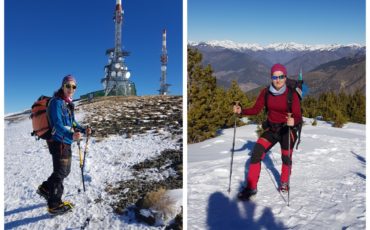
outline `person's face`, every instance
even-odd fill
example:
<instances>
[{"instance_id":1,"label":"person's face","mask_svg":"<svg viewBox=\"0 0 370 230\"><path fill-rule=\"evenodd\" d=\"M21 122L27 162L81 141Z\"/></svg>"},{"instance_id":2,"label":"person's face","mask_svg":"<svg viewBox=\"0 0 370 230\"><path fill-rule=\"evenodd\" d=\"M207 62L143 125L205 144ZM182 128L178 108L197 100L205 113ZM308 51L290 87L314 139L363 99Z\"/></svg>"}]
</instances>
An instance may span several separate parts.
<instances>
[{"instance_id":1,"label":"person's face","mask_svg":"<svg viewBox=\"0 0 370 230\"><path fill-rule=\"evenodd\" d=\"M75 91L77 87L75 82L73 81L69 81L63 85L63 91L65 96L68 97L72 97L75 92Z\"/></svg>"},{"instance_id":2,"label":"person's face","mask_svg":"<svg viewBox=\"0 0 370 230\"><path fill-rule=\"evenodd\" d=\"M280 89L285 85L286 81L286 77L282 71L276 71L274 72L273 73L273 74L271 78L272 78L272 83L275 89L279 90ZM283 76L285 77L282 77ZM274 78L276 79L273 79Z\"/></svg>"}]
</instances>

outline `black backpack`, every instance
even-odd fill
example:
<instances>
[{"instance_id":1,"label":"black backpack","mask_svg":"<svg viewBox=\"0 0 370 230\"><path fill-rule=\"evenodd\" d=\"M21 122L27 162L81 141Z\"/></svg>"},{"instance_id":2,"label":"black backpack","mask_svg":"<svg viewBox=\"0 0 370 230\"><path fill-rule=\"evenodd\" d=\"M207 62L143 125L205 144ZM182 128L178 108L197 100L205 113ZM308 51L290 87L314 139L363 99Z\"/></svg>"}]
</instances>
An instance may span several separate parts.
<instances>
[{"instance_id":1,"label":"black backpack","mask_svg":"<svg viewBox=\"0 0 370 230\"><path fill-rule=\"evenodd\" d=\"M303 84L303 80L296 80L288 78L287 77L286 84L286 85L288 89L287 103L288 107L288 112L291 113L292 109L293 93L297 93L299 100L301 110L301 114L302 114L302 110L301 103L303 96L302 92ZM297 150L300 143L301 137L301 133L303 122L298 123L294 128L298 131L298 141L296 147ZM265 109L266 115L268 111L267 102L269 94L269 87L271 86L267 86L265 96Z\"/></svg>"}]
</instances>

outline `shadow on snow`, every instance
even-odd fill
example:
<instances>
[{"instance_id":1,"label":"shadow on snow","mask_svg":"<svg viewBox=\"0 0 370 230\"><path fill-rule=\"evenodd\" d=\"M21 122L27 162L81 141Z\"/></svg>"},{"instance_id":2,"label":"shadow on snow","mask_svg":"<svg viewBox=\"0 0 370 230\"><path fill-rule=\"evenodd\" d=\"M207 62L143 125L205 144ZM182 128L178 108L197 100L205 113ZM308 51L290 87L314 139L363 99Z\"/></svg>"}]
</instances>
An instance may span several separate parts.
<instances>
[{"instance_id":1,"label":"shadow on snow","mask_svg":"<svg viewBox=\"0 0 370 230\"><path fill-rule=\"evenodd\" d=\"M19 227L23 225L29 225L27 224L38 222L38 221L51 218L51 216L47 214L45 214L40 216L34 217L29 217L18 220L13 221L5 223L4 226L5 229L10 229ZM40 203L40 204L33 205L16 209L10 211L6 211L3 216L7 216L19 213L28 211L42 207L46 206L45 205L44 203Z\"/></svg>"},{"instance_id":2,"label":"shadow on snow","mask_svg":"<svg viewBox=\"0 0 370 230\"><path fill-rule=\"evenodd\" d=\"M352 155L358 160L359 160L362 165L365 166L366 166L366 161L365 157L363 157L357 154L353 151L351 151ZM366 175L360 172L358 172L354 173L364 180L366 180Z\"/></svg>"},{"instance_id":3,"label":"shadow on snow","mask_svg":"<svg viewBox=\"0 0 370 230\"><path fill-rule=\"evenodd\" d=\"M215 192L209 197L207 215L207 225L210 230L233 229L273 229L275 230L286 229L283 223L276 221L270 208L265 207L261 216L256 220L255 215L256 204L252 202L240 202L241 206L237 204L239 203L231 200L222 193L220 192ZM262 166L267 172L269 174L270 178L277 190L280 182L280 174L276 167L279 164L270 151L268 151L264 157L263 162L264 166ZM248 155L250 156L256 143L256 142L249 141L240 148L233 151L236 152L249 152ZM244 177L245 179L247 177L249 165L252 157L249 157L245 164ZM242 189L243 185L241 185L239 189ZM245 187L245 180L244 185Z\"/></svg>"},{"instance_id":4,"label":"shadow on snow","mask_svg":"<svg viewBox=\"0 0 370 230\"><path fill-rule=\"evenodd\" d=\"M216 192L211 195L209 199L208 208L207 225L210 230L237 229L263 229L261 228L270 229L274 229L276 230L285 229L283 223L276 221L270 208L264 208L263 212L259 219L255 219L254 215L255 215L256 204L252 202L240 202L240 206L237 202L231 200L222 193L220 192ZM242 207L240 211L238 206Z\"/></svg>"},{"instance_id":5,"label":"shadow on snow","mask_svg":"<svg viewBox=\"0 0 370 230\"><path fill-rule=\"evenodd\" d=\"M366 164L366 159L363 157L359 155L352 151L351 152L361 163Z\"/></svg>"}]
</instances>

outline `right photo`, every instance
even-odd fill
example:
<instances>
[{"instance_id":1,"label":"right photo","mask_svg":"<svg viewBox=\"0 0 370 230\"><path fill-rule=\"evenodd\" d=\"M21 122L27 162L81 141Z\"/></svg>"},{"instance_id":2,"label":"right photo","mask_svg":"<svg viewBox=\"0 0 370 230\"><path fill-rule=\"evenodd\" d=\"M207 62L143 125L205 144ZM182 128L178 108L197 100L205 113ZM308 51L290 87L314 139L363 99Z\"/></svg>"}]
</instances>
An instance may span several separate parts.
<instances>
[{"instance_id":1,"label":"right photo","mask_svg":"<svg viewBox=\"0 0 370 230\"><path fill-rule=\"evenodd\" d=\"M225 1L221 2L188 0L187 93L187 139L188 143L187 164L188 229L366 229L366 57L365 0L353 1L340 0L308 1Z\"/></svg>"}]
</instances>

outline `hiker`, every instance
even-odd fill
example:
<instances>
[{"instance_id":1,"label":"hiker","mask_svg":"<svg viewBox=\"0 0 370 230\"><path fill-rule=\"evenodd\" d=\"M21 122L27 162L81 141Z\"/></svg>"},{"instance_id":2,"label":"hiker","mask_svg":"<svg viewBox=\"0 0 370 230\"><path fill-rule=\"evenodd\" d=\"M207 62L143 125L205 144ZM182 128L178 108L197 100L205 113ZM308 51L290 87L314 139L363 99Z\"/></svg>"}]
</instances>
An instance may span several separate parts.
<instances>
[{"instance_id":1,"label":"hiker","mask_svg":"<svg viewBox=\"0 0 370 230\"><path fill-rule=\"evenodd\" d=\"M278 142L280 143L282 164L279 190L282 192L289 192L289 179L291 171L293 147L297 139L297 126L302 122L302 118L299 98L296 92L290 92L291 104L288 103L289 96L289 91L295 91L286 85L287 77L287 71L284 65L276 64L271 67L271 83L269 87L263 89L260 93L253 107L251 108L242 109L238 104L233 107L234 113L244 115L257 115L265 106L267 109L267 120L263 123L262 127L264 131L257 141L253 149L250 163L246 180L246 187L237 195L241 199L248 199L257 194L257 185L259 178L261 167L261 162L269 150ZM289 144L289 128L290 130L290 147ZM287 115L291 112L291 117Z\"/></svg>"},{"instance_id":2,"label":"hiker","mask_svg":"<svg viewBox=\"0 0 370 230\"><path fill-rule=\"evenodd\" d=\"M51 133L51 139L47 140L49 151L52 156L53 166L53 172L50 177L39 186L37 192L47 200L49 214L62 214L72 209L73 205L68 201L63 202L61 198L63 193L63 180L69 175L71 168L71 160L72 154L71 145L73 141L81 139L81 132L85 134L91 134L91 128L84 128L76 122L74 115L74 105L72 101L72 97L76 90L77 86L75 78L71 75L68 75L63 78L61 87L55 92L52 99L50 99L48 109L49 123L52 130Z\"/></svg>"}]
</instances>

